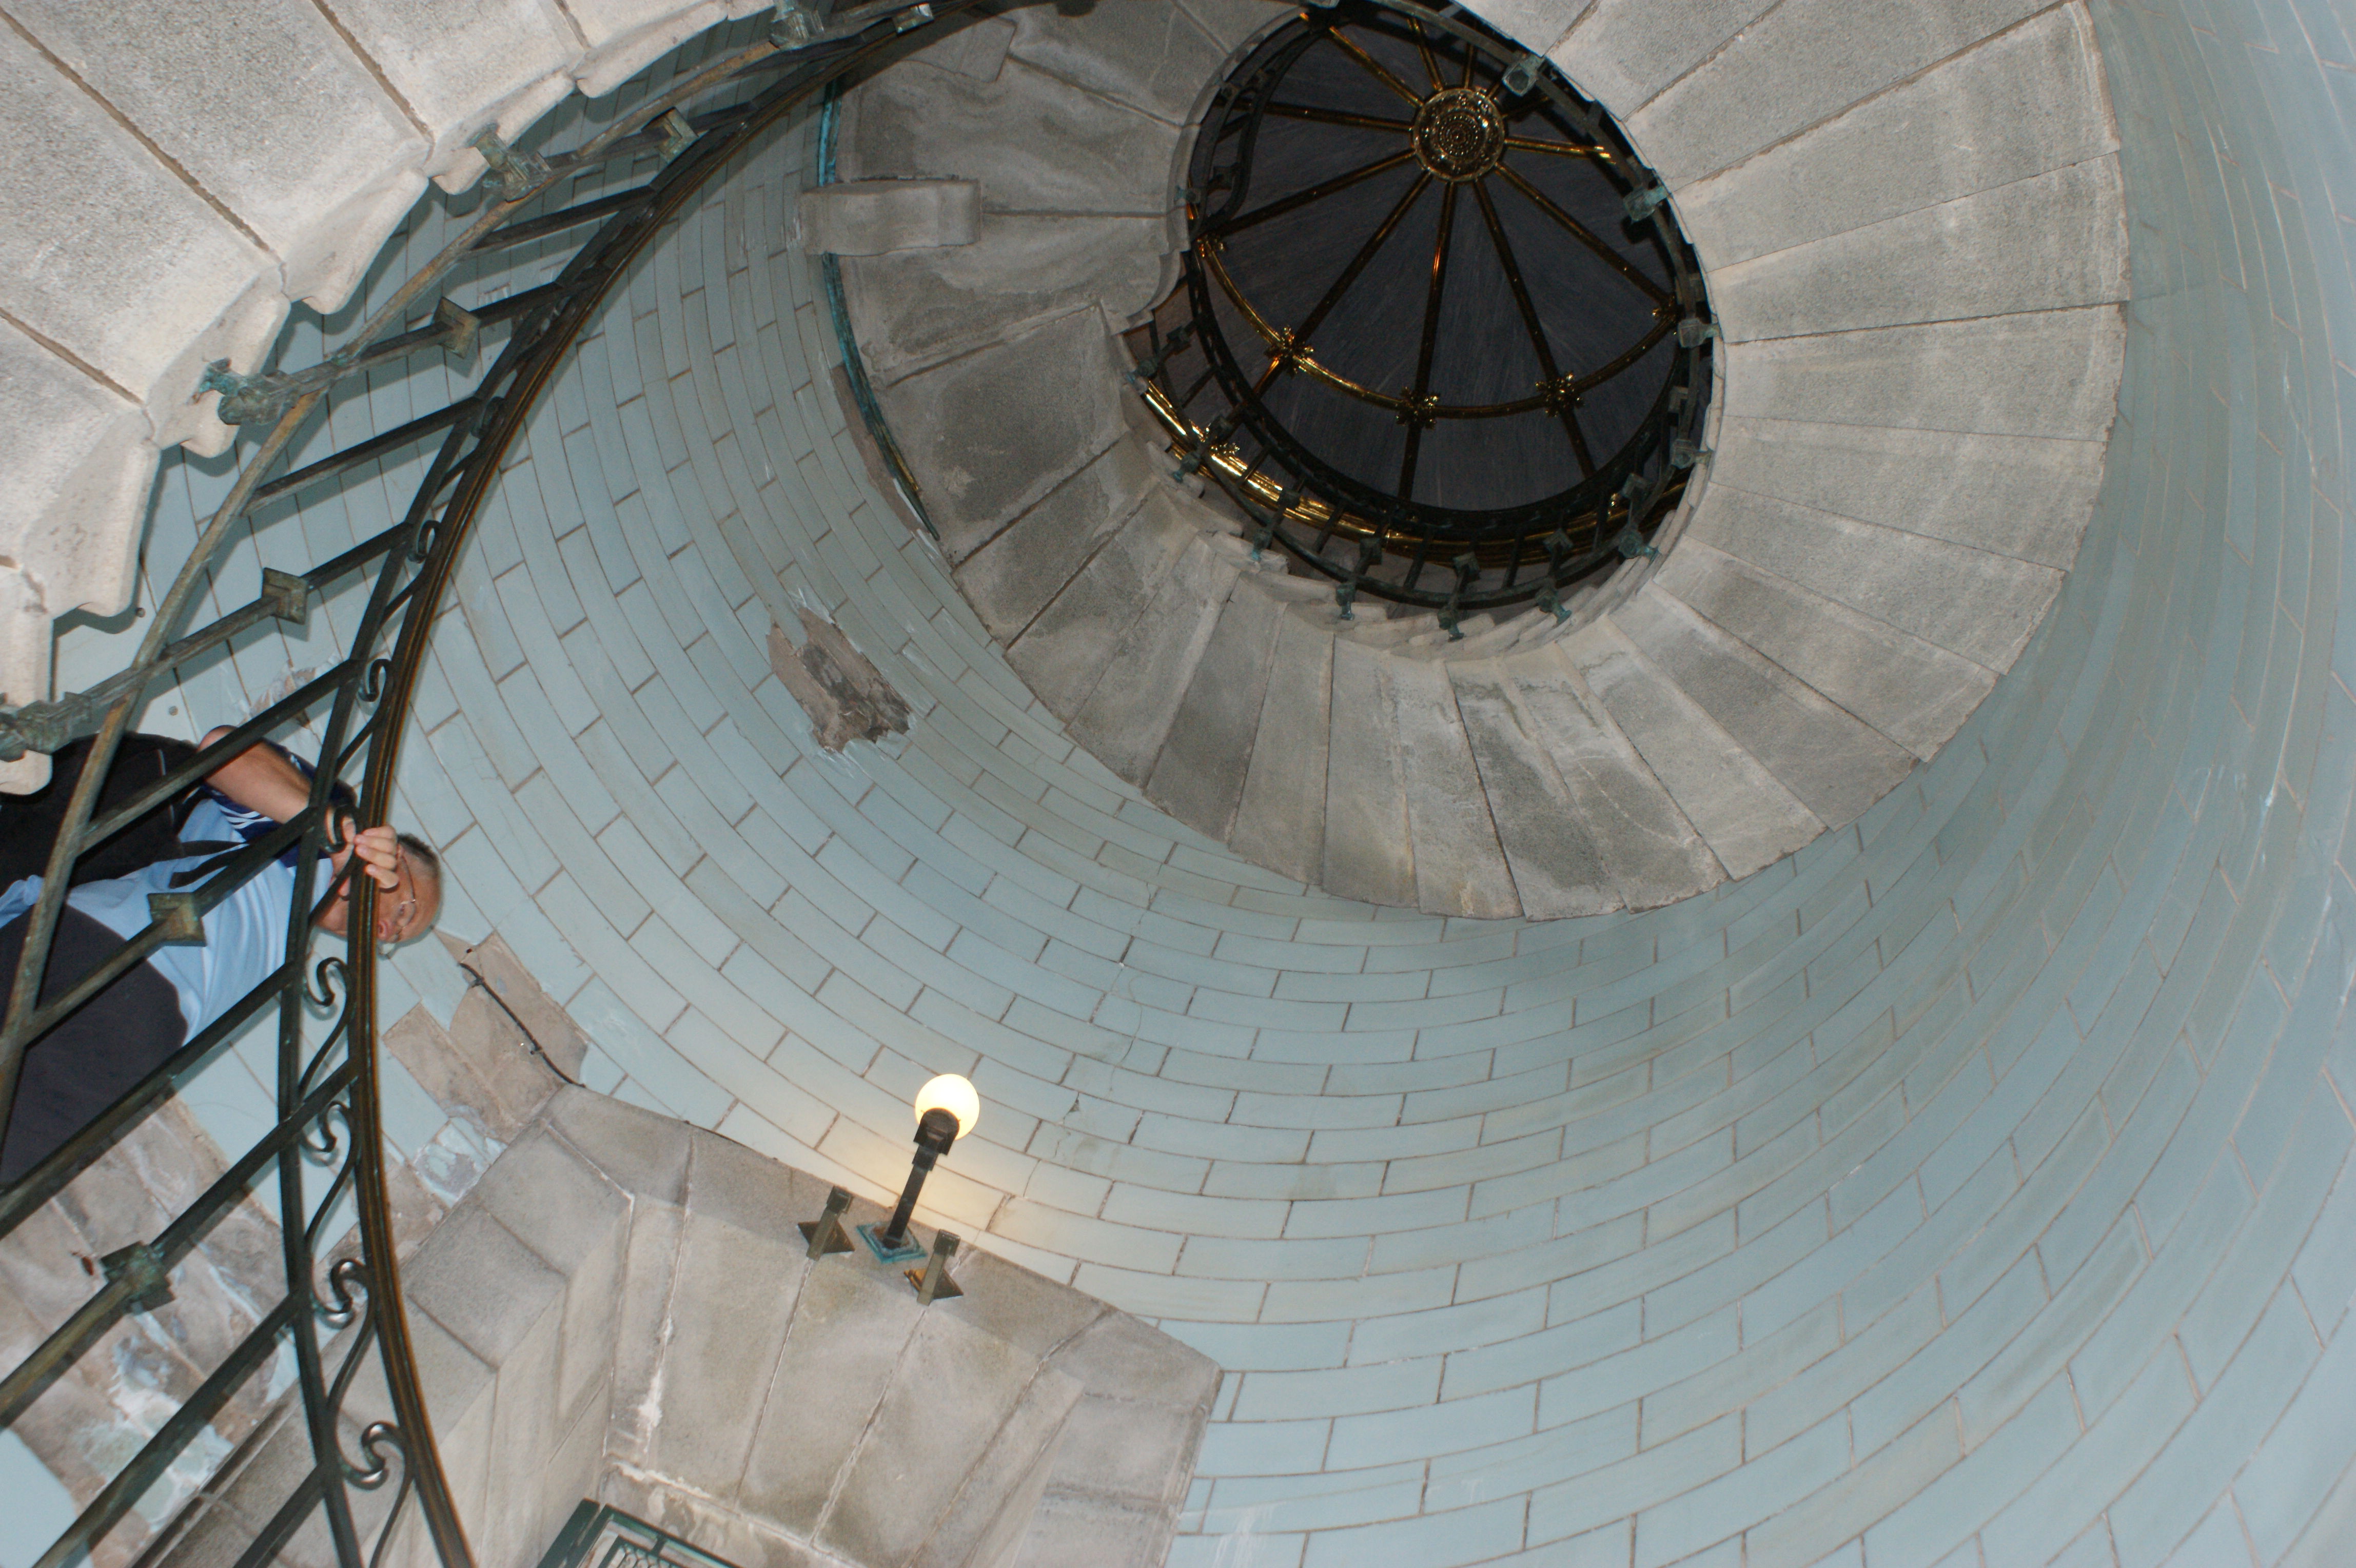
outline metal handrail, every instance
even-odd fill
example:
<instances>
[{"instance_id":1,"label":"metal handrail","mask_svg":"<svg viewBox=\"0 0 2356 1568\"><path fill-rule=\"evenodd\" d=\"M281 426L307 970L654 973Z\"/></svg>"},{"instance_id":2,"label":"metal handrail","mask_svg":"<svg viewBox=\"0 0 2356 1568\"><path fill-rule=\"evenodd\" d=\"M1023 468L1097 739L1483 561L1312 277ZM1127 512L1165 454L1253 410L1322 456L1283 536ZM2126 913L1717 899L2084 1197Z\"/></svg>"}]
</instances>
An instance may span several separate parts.
<instances>
[{"instance_id":1,"label":"metal handrail","mask_svg":"<svg viewBox=\"0 0 2356 1568\"><path fill-rule=\"evenodd\" d=\"M379 1099L374 883L346 866L349 911L343 952L312 961L313 919L338 889L312 890L328 841L331 789L357 760L361 823L383 823L434 621L504 453L584 326L661 226L759 134L830 84L902 48L975 0L886 0L844 8L781 0L776 27L636 108L571 152L543 156L479 137L491 199L331 355L303 371L241 375L217 364L202 386L221 392L224 419L270 424L155 610L130 666L84 693L0 712L0 759L95 737L68 805L0 1025L0 1127L6 1124L27 1047L100 987L88 982L47 1003L37 997L73 866L85 852L318 701L331 702L307 805L282 828L221 863L127 944L93 981L117 974L166 940L187 940L202 913L293 845L298 850L284 963L91 1123L0 1193L0 1239L15 1230L271 1005L278 1007L277 1122L147 1241L109 1255L103 1283L40 1347L0 1377L0 1429L9 1425L123 1317L169 1300L167 1274L269 1170L276 1173L284 1294L37 1562L55 1568L106 1536L228 1401L290 1340L311 1460L244 1555L258 1564L321 1512L342 1568L366 1568L383 1553L412 1498L445 1568L471 1568L473 1559L436 1447L402 1302ZM369 600L340 660L101 818L95 811L101 781L138 706L179 662L269 620L302 623L312 594L373 566ZM263 500L317 485L437 433L443 438L400 523L303 575L267 572L261 598L184 637L176 634L237 521ZM474 387L442 410L270 479L336 386L369 365L472 340L483 324L513 323L507 345ZM459 263L601 220L553 282L470 313L444 301L430 327L398 330ZM663 163L643 184L552 214L526 216L527 207L570 177L652 153ZM373 1346L393 1413L359 1433L357 1457L345 1450L346 1396ZM359 1252L321 1270L322 1227L347 1197L359 1213ZM352 1496L384 1485L397 1459L400 1477L391 1506L364 1531ZM322 1029L305 1033L305 1005L331 1015ZM316 1195L305 1179L311 1163L330 1173ZM750 93L691 115L690 106Z\"/></svg>"}]
</instances>

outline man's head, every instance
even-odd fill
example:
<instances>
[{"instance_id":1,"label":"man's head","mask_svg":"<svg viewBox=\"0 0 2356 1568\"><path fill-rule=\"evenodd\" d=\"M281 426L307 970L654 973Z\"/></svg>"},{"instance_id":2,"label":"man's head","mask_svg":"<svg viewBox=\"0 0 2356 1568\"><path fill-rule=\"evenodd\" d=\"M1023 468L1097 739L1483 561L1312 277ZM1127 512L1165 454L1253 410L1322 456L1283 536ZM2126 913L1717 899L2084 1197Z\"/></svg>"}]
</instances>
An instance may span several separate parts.
<instances>
[{"instance_id":1,"label":"man's head","mask_svg":"<svg viewBox=\"0 0 2356 1568\"><path fill-rule=\"evenodd\" d=\"M350 879L369 875L380 866L391 870L393 879L388 886L380 875L372 877L377 886L373 918L375 940L389 949L427 933L438 918L442 901L442 866L437 854L415 834L401 833L387 846L380 841L359 851L362 864L351 866L351 876L339 883L315 923L328 934L344 935L348 928ZM359 839L386 832L380 828Z\"/></svg>"},{"instance_id":2,"label":"man's head","mask_svg":"<svg viewBox=\"0 0 2356 1568\"><path fill-rule=\"evenodd\" d=\"M437 920L442 902L442 866L437 854L414 833L399 833L396 869L401 878L393 888L379 890L376 901L375 933L378 942L395 947L427 933Z\"/></svg>"}]
</instances>

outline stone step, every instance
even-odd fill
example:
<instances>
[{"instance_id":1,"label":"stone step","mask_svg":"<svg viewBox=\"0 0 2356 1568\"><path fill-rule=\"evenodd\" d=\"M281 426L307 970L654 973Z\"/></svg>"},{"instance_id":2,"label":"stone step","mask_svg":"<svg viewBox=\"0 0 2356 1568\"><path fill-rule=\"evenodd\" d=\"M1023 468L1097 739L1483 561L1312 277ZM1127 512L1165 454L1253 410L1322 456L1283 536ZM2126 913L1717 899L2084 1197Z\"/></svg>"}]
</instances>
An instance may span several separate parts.
<instances>
[{"instance_id":1,"label":"stone step","mask_svg":"<svg viewBox=\"0 0 2356 1568\"><path fill-rule=\"evenodd\" d=\"M1389 650L1437 628L1437 617L1426 612L1414 612L1382 618L1369 613L1373 607L1361 600L1354 607L1355 620L1334 622L1334 635L1367 648Z\"/></svg>"},{"instance_id":2,"label":"stone step","mask_svg":"<svg viewBox=\"0 0 2356 1568\"><path fill-rule=\"evenodd\" d=\"M1620 903L1634 909L1655 908L1717 886L1726 875L1710 849L1558 647L1549 647L1501 661L1498 667L1509 677L1516 716L1552 761L1577 817L1587 828Z\"/></svg>"},{"instance_id":3,"label":"stone step","mask_svg":"<svg viewBox=\"0 0 2356 1568\"><path fill-rule=\"evenodd\" d=\"M1089 695L1068 722L1072 736L1121 777L1142 787L1150 776L1239 572L1236 556L1213 539L1197 533L1185 545L1154 594L1113 650Z\"/></svg>"},{"instance_id":4,"label":"stone step","mask_svg":"<svg viewBox=\"0 0 2356 1568\"><path fill-rule=\"evenodd\" d=\"M2061 569L1907 531L1868 522L1720 484L1713 509L1687 535L1762 571L1993 671L2008 667L2037 627L2062 580Z\"/></svg>"},{"instance_id":5,"label":"stone step","mask_svg":"<svg viewBox=\"0 0 2356 1568\"><path fill-rule=\"evenodd\" d=\"M1623 906L1605 866L1591 825L1583 821L1552 758L1526 726L1509 676L1494 660L1450 665L1457 703L1479 771L1485 799L1525 915L1536 919L1604 914Z\"/></svg>"},{"instance_id":6,"label":"stone step","mask_svg":"<svg viewBox=\"0 0 2356 1568\"><path fill-rule=\"evenodd\" d=\"M1610 617L1602 618L1556 645L1579 670L1600 703L1733 878L1747 875L1807 843L1824 831L1825 824L1638 649Z\"/></svg>"},{"instance_id":7,"label":"stone step","mask_svg":"<svg viewBox=\"0 0 2356 1568\"><path fill-rule=\"evenodd\" d=\"M1611 617L1649 661L1828 827L1847 823L1904 778L1915 763L1912 754L1655 585L1647 585Z\"/></svg>"},{"instance_id":8,"label":"stone step","mask_svg":"<svg viewBox=\"0 0 2356 1568\"><path fill-rule=\"evenodd\" d=\"M1446 666L1425 659L1395 658L1387 662L1407 803L1417 906L1428 913L1493 918L1523 913L1492 816Z\"/></svg>"},{"instance_id":9,"label":"stone step","mask_svg":"<svg viewBox=\"0 0 2356 1568\"><path fill-rule=\"evenodd\" d=\"M1145 787L1148 796L1181 821L1213 839L1226 839L1241 800L1253 757L1281 623L1286 619L1280 601L1257 589L1248 572L1228 597L1183 693Z\"/></svg>"},{"instance_id":10,"label":"stone step","mask_svg":"<svg viewBox=\"0 0 2356 1568\"><path fill-rule=\"evenodd\" d=\"M1066 720L1080 711L1111 657L1186 547L1200 537L1166 490L1150 489L1143 503L1039 614L1008 650L1009 660L1049 710Z\"/></svg>"},{"instance_id":11,"label":"stone step","mask_svg":"<svg viewBox=\"0 0 2356 1568\"><path fill-rule=\"evenodd\" d=\"M1671 595L1923 760L1934 755L1994 685L1992 671L1701 542L1688 538L1652 582L1653 590Z\"/></svg>"},{"instance_id":12,"label":"stone step","mask_svg":"<svg viewBox=\"0 0 2356 1568\"><path fill-rule=\"evenodd\" d=\"M1087 564L1103 541L1127 522L1150 491L1160 487L1147 455L1134 443L1122 440L995 533L983 539L967 539L960 556L958 541L945 534L941 542L958 583L992 636L1003 644L1016 639Z\"/></svg>"},{"instance_id":13,"label":"stone step","mask_svg":"<svg viewBox=\"0 0 2356 1568\"><path fill-rule=\"evenodd\" d=\"M1468 654L1465 644L1474 637L1495 629L1494 618L1484 613L1464 618L1457 628L1461 636L1454 638L1436 626L1431 629L1417 634L1396 650L1404 657L1424 660L1451 660L1476 655Z\"/></svg>"},{"instance_id":14,"label":"stone step","mask_svg":"<svg viewBox=\"0 0 2356 1568\"><path fill-rule=\"evenodd\" d=\"M1330 700L1336 639L1312 616L1294 608L1279 616L1262 704L1228 843L1248 859L1307 884L1323 877L1329 742Z\"/></svg>"},{"instance_id":15,"label":"stone step","mask_svg":"<svg viewBox=\"0 0 2356 1568\"><path fill-rule=\"evenodd\" d=\"M1394 660L1350 638L1333 638L1322 885L1336 896L1409 908L1417 903L1417 886L1392 678Z\"/></svg>"}]
</instances>

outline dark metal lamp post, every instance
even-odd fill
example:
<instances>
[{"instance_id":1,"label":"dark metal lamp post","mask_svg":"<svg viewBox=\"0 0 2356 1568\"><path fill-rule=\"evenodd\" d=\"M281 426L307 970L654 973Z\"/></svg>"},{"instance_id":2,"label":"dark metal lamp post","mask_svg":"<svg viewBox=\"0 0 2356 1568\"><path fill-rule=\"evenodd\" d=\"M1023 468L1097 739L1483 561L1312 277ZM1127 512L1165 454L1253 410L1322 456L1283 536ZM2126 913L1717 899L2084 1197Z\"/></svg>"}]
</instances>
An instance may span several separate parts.
<instances>
[{"instance_id":1,"label":"dark metal lamp post","mask_svg":"<svg viewBox=\"0 0 2356 1568\"><path fill-rule=\"evenodd\" d=\"M915 1100L917 1125L910 1174L889 1220L881 1228L869 1224L856 1228L880 1262L897 1262L922 1256L924 1251L909 1242L906 1230L927 1175L960 1135L970 1133L978 1123L980 1109L979 1095L969 1080L958 1075L941 1075L926 1082Z\"/></svg>"}]
</instances>

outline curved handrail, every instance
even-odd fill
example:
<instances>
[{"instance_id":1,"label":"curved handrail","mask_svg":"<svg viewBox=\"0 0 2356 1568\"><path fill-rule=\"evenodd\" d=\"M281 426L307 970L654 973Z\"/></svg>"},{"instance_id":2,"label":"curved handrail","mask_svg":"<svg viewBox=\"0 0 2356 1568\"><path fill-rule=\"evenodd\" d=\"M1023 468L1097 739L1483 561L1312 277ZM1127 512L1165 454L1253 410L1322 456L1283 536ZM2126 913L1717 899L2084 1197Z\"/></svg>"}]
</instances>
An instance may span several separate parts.
<instances>
[{"instance_id":1,"label":"curved handrail","mask_svg":"<svg viewBox=\"0 0 2356 1568\"><path fill-rule=\"evenodd\" d=\"M0 1193L0 1238L38 1209L273 1002L279 1009L278 1122L151 1240L110 1257L101 1287L24 1361L0 1375L0 1428L10 1425L121 1318L169 1298L164 1277L274 1165L286 1293L38 1560L37 1568L65 1563L106 1535L230 1398L291 1337L313 1462L243 1556L262 1563L318 1509L346 1568L380 1559L413 1496L442 1563L468 1568L474 1562L444 1473L408 1331L387 1190L379 1091L374 884L348 866L316 902L310 886L328 842L329 791L356 759L362 762L359 820L385 822L403 737L435 617L504 454L583 328L662 224L766 128L814 94L976 1L874 0L828 17L786 0L774 30L640 105L569 153L542 156L481 137L493 199L327 360L301 372L239 375L216 365L204 384L222 392L226 417L272 423L157 608L131 665L88 693L0 712L0 759L95 737L68 805L0 1024L0 1127L6 1124L26 1049L111 980L167 940L201 940L201 916L290 847L299 848L284 963L96 1121ZM83 853L307 707L332 697L319 764L305 810L187 890L160 897L152 924L91 976L54 1001L37 998L72 868ZM301 623L312 594L372 564L377 575L345 657L101 818L98 786L145 693L178 662L268 618ZM261 598L189 636L174 636L235 523L260 500L327 481L361 462L437 433L443 440L401 523L304 575L267 572ZM371 363L464 342L487 320L513 321L509 342L475 387L445 409L264 483L339 381ZM594 218L604 220L553 282L474 314L443 302L431 326L388 337L461 262ZM552 215L525 218L522 210L566 177L650 153L663 156L660 171L634 189ZM357 1457L343 1448L344 1400L373 1342L393 1413L365 1427ZM348 878L350 907L344 953L309 965L314 915ZM320 1273L320 1226L346 1195L357 1202L360 1251ZM350 1494L377 1488L391 1476L391 1454L401 1460L394 1502L365 1541ZM733 91L756 71L777 77L751 98L691 115L691 106ZM305 1039L305 1003L336 1011L321 1039ZM306 1190L305 1158L332 1167L321 1192ZM333 1366L319 1325L346 1334Z\"/></svg>"}]
</instances>

